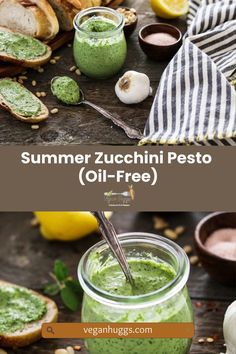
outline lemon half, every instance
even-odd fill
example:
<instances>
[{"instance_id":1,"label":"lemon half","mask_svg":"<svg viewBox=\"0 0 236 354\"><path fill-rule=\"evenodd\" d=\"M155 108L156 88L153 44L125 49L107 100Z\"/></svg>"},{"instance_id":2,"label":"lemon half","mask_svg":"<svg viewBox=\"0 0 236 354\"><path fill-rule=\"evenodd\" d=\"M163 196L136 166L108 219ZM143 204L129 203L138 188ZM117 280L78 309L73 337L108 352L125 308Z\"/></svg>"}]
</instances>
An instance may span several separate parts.
<instances>
[{"instance_id":1,"label":"lemon half","mask_svg":"<svg viewBox=\"0 0 236 354\"><path fill-rule=\"evenodd\" d=\"M188 0L151 0L151 5L153 10L159 18L160 17L166 19L170 19L174 18L179 17L188 13L189 7L189 5Z\"/></svg>"},{"instance_id":2,"label":"lemon half","mask_svg":"<svg viewBox=\"0 0 236 354\"><path fill-rule=\"evenodd\" d=\"M79 239L85 236L94 232L98 231L98 224L96 218L89 212L34 212L40 224L40 229L42 236L46 239L50 240L71 241ZM105 212L107 218L110 218L112 214L111 212Z\"/></svg>"}]
</instances>

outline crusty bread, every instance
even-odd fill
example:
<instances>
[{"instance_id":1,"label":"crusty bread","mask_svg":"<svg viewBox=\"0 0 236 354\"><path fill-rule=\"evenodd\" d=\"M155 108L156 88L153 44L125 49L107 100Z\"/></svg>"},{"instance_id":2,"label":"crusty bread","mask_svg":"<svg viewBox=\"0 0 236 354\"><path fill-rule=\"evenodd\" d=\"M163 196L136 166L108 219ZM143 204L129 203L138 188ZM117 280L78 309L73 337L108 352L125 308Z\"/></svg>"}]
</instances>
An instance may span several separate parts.
<instances>
[{"instance_id":1,"label":"crusty bread","mask_svg":"<svg viewBox=\"0 0 236 354\"><path fill-rule=\"evenodd\" d=\"M8 62L11 62L15 64L20 65L24 67L36 67L44 64L49 61L50 58L52 54L52 51L50 47L45 44L46 52L43 56L39 57L34 58L36 59L32 59L22 60L5 52L1 52L0 50L0 60ZM4 32L3 31L10 33L21 35L21 33L2 27L0 27L0 32Z\"/></svg>"},{"instance_id":2,"label":"crusty bread","mask_svg":"<svg viewBox=\"0 0 236 354\"><path fill-rule=\"evenodd\" d=\"M8 334L0 335L0 346L5 347L21 347L29 345L40 339L41 339L41 328L43 323L50 323L57 322L58 316L58 309L54 301L48 298L43 296L36 292L29 290L35 295L45 301L47 308L47 312L43 318L39 321L35 321L27 325L23 330ZM19 286L0 280L0 287L11 286L17 287Z\"/></svg>"},{"instance_id":3,"label":"crusty bread","mask_svg":"<svg viewBox=\"0 0 236 354\"><path fill-rule=\"evenodd\" d=\"M73 29L73 20L75 16L81 9L81 4L80 0L48 0L50 4L54 10L57 16L59 23L60 29L64 31L69 31Z\"/></svg>"},{"instance_id":4,"label":"crusty bread","mask_svg":"<svg viewBox=\"0 0 236 354\"><path fill-rule=\"evenodd\" d=\"M47 0L0 0L0 26L2 26L19 32L25 34L44 40L49 40L55 37L59 30L59 24L55 13L50 5Z\"/></svg>"},{"instance_id":5,"label":"crusty bread","mask_svg":"<svg viewBox=\"0 0 236 354\"><path fill-rule=\"evenodd\" d=\"M81 5L83 10L84 9L91 7L97 6L101 6L102 2L102 0L81 0Z\"/></svg>"},{"instance_id":6,"label":"crusty bread","mask_svg":"<svg viewBox=\"0 0 236 354\"><path fill-rule=\"evenodd\" d=\"M48 118L49 114L48 108L32 93L29 91L32 96L32 99L36 100L40 103L41 107L40 113L36 116L27 117L19 114L19 113L15 111L13 106L8 102L6 102L5 98L0 93L0 107L1 107L12 114L13 116L19 120L29 123L38 123ZM23 86L17 82L14 82L15 85ZM0 86L2 80L6 80L5 77L4 79L0 79ZM26 89L25 86L24 89ZM10 80L12 79L7 79Z\"/></svg>"}]
</instances>

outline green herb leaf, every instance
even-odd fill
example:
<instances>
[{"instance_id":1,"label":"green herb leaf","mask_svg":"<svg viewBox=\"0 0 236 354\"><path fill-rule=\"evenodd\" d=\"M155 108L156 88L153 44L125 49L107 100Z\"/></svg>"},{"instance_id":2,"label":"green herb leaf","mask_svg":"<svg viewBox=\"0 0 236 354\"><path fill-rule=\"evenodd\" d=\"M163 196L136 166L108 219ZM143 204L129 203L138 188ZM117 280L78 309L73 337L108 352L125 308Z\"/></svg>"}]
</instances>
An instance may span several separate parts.
<instances>
[{"instance_id":1,"label":"green herb leaf","mask_svg":"<svg viewBox=\"0 0 236 354\"><path fill-rule=\"evenodd\" d=\"M60 291L60 288L58 284L56 283L52 284L49 284L45 287L44 292L46 295L53 296L57 295Z\"/></svg>"},{"instance_id":2,"label":"green herb leaf","mask_svg":"<svg viewBox=\"0 0 236 354\"><path fill-rule=\"evenodd\" d=\"M73 290L74 292L78 294L82 294L83 291L81 287L80 282L72 279L68 280L65 283L65 285Z\"/></svg>"},{"instance_id":3,"label":"green herb leaf","mask_svg":"<svg viewBox=\"0 0 236 354\"><path fill-rule=\"evenodd\" d=\"M69 276L69 270L65 263L60 260L56 260L54 264L54 273L56 277L59 281L63 281L67 279Z\"/></svg>"},{"instance_id":4,"label":"green herb leaf","mask_svg":"<svg viewBox=\"0 0 236 354\"><path fill-rule=\"evenodd\" d=\"M79 297L78 296L75 291L73 291L70 287L66 286L60 291L61 298L66 307L67 307L72 311L77 311L79 307L80 303Z\"/></svg>"}]
</instances>

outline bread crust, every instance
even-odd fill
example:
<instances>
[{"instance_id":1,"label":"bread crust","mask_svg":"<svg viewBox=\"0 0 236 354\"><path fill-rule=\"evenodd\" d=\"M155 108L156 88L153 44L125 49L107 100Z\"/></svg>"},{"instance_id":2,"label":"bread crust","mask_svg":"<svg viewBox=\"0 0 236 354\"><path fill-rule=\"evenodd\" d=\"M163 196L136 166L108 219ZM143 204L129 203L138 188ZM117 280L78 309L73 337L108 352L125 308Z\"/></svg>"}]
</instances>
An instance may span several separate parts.
<instances>
[{"instance_id":1,"label":"bread crust","mask_svg":"<svg viewBox=\"0 0 236 354\"><path fill-rule=\"evenodd\" d=\"M39 31L47 31L47 33L43 38L41 37L37 37L47 40L49 40L55 37L59 31L59 23L56 15L53 9L47 0L28 0L31 4L35 4L42 12L43 14L46 18L48 23L48 27L45 27L43 18L41 18L39 22L38 21L40 27ZM26 1L24 0L19 0L22 1Z\"/></svg>"},{"instance_id":2,"label":"bread crust","mask_svg":"<svg viewBox=\"0 0 236 354\"><path fill-rule=\"evenodd\" d=\"M13 348L18 347L23 347L31 344L40 339L41 339L41 328L43 323L52 323L57 322L58 318L58 310L57 306L54 301L32 290L7 282L0 280L0 287L6 286L10 286L17 287L29 290L35 295L42 299L46 304L47 308L47 312L43 318L39 321L32 322L32 323L27 325L24 330L2 335L0 335L0 347L9 347Z\"/></svg>"},{"instance_id":3,"label":"bread crust","mask_svg":"<svg viewBox=\"0 0 236 354\"><path fill-rule=\"evenodd\" d=\"M31 117L27 117L23 116L16 112L14 110L11 106L11 105L7 103L2 95L0 93L0 106L5 110L9 112L18 120L28 123L34 124L38 123L47 119L49 115L49 111L47 107L43 104L41 100L37 97L30 91L29 91L32 95L33 99L39 102L41 107L40 114L39 114L36 116ZM5 78L1 79L0 80L0 84L1 82L1 81L7 79ZM21 84L17 83L17 85L23 86ZM0 287L1 285L1 280L0 282ZM11 80L10 78L7 80ZM1 344L1 339L0 342Z\"/></svg>"},{"instance_id":4,"label":"bread crust","mask_svg":"<svg viewBox=\"0 0 236 354\"><path fill-rule=\"evenodd\" d=\"M55 12L58 18L60 26L60 29L64 31L69 31L73 29L73 20L75 16L81 9L81 2L78 0L48 0Z\"/></svg>"},{"instance_id":5,"label":"bread crust","mask_svg":"<svg viewBox=\"0 0 236 354\"><path fill-rule=\"evenodd\" d=\"M36 27L35 33L30 32L29 29L27 31L27 20L25 26L26 27L21 26L20 33L28 34L40 39L45 40L49 40L55 37L59 30L59 24L56 15L54 11L50 5L47 0L10 0L8 5L8 0L1 0L0 5L4 6L5 1L5 6L9 6L14 7L14 5L20 6L24 8L29 13L30 17L32 14L35 21L35 29ZM15 30L10 24L8 27L6 19L4 19L2 24L8 28ZM9 20L10 22L14 20L14 17L11 17L11 12L9 12ZM0 22L1 24L1 17Z\"/></svg>"}]
</instances>

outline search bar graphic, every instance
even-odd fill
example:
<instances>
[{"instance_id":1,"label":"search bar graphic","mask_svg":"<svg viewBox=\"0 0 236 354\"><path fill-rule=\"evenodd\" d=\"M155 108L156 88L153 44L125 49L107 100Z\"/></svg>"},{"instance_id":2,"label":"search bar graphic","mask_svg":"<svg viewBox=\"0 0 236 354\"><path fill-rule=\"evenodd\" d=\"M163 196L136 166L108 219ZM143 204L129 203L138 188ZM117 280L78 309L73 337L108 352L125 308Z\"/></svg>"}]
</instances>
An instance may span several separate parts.
<instances>
[{"instance_id":1,"label":"search bar graphic","mask_svg":"<svg viewBox=\"0 0 236 354\"><path fill-rule=\"evenodd\" d=\"M42 329L42 337L47 339L58 338L74 339L83 338L192 338L194 335L194 323L51 323L49 324L43 324Z\"/></svg>"}]
</instances>

